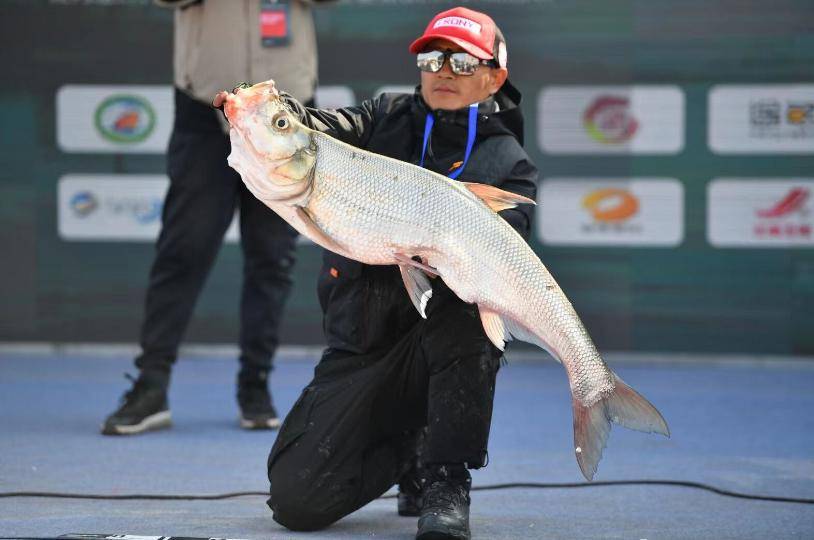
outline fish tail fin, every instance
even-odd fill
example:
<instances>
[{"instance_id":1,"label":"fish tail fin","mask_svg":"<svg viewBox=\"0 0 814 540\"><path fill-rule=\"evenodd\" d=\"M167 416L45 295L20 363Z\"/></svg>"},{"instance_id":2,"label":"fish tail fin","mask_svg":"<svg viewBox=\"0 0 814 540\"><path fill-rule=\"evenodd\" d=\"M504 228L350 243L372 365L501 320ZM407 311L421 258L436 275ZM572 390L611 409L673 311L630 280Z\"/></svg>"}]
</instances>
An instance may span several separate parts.
<instances>
[{"instance_id":1,"label":"fish tail fin","mask_svg":"<svg viewBox=\"0 0 814 540\"><path fill-rule=\"evenodd\" d=\"M648 433L657 433L669 437L670 433L666 421L658 410L647 400L613 373L616 386L614 391L608 399L608 411L610 415L610 420L627 428Z\"/></svg>"},{"instance_id":2,"label":"fish tail fin","mask_svg":"<svg viewBox=\"0 0 814 540\"><path fill-rule=\"evenodd\" d=\"M574 442L577 461L582 472L586 479L591 481L595 474L609 435L612 422L634 430L652 433L658 433L669 437L669 429L663 417L653 405L624 382L614 372L615 388L611 394L590 406L586 406L573 398L574 432Z\"/></svg>"},{"instance_id":3,"label":"fish tail fin","mask_svg":"<svg viewBox=\"0 0 814 540\"><path fill-rule=\"evenodd\" d=\"M590 406L585 406L573 397L574 445L576 459L583 475L589 482L593 479L610 431L610 423L607 411L607 404L605 400L600 400Z\"/></svg>"}]
</instances>

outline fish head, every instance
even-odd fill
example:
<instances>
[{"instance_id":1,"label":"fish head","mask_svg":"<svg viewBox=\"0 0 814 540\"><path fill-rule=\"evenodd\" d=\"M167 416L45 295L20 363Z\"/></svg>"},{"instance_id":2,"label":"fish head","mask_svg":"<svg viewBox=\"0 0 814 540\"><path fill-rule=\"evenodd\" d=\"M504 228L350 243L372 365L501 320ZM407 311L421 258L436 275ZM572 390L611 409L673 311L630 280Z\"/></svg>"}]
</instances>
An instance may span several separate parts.
<instances>
[{"instance_id":1,"label":"fish head","mask_svg":"<svg viewBox=\"0 0 814 540\"><path fill-rule=\"evenodd\" d=\"M239 172L250 189L264 193L262 199L279 199L288 198L297 193L296 187L304 183L308 184L316 161L316 149L310 129L300 123L271 80L251 86L238 86L230 93L219 93L214 103L221 102L226 117L230 125L230 136L232 151L229 157L229 164Z\"/></svg>"}]
</instances>

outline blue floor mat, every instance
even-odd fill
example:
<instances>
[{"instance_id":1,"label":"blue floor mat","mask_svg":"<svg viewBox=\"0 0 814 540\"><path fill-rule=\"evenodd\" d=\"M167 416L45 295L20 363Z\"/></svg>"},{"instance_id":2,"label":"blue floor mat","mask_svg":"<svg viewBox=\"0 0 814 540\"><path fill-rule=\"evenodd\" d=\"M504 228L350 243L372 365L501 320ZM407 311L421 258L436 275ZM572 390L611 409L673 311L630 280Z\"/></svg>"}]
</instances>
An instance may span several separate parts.
<instances>
[{"instance_id":1,"label":"blue floor mat","mask_svg":"<svg viewBox=\"0 0 814 540\"><path fill-rule=\"evenodd\" d=\"M98 428L128 385L121 373L131 370L129 357L7 353L0 356L0 491L40 491L117 494L214 494L238 491L266 491L265 462L276 433L239 430L233 389L237 366L233 359L212 357L181 360L175 369L170 396L174 428L133 437L102 437ZM670 424L672 439L614 428L595 480L666 479L702 482L737 492L814 499L814 365L810 362L642 362L609 361L620 376L654 403ZM519 489L472 492L473 539L700 539L814 538L814 506L735 499L689 488L657 486L619 486L570 489ZM219 501L99 501L32 498L0 498L0 536L56 536L68 533L93 533L262 539L305 538L413 538L416 519L396 516L394 500L377 500L322 532L293 534L274 522L262 496ZM474 485L514 482L582 482L572 451L572 423L567 381L562 368L552 362L519 362L500 369L491 436L489 466L473 474ZM282 414L288 410L313 371L314 361L281 358L271 378L275 401Z\"/></svg>"}]
</instances>

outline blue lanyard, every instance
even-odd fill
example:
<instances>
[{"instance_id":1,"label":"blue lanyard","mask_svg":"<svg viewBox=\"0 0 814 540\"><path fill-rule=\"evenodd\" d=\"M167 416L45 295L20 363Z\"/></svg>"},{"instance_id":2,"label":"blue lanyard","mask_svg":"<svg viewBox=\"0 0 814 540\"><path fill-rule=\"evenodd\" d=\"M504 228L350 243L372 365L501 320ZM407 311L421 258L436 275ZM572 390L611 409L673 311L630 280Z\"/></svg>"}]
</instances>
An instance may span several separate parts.
<instances>
[{"instance_id":1,"label":"blue lanyard","mask_svg":"<svg viewBox=\"0 0 814 540\"><path fill-rule=\"evenodd\" d=\"M467 143L463 163L454 171L447 176L455 180L462 172L470 156L476 137L478 104L476 103L469 106L468 128ZM424 136L422 147L420 166L423 167L428 140L434 124L434 118L431 112L427 114L425 123Z\"/></svg>"}]
</instances>

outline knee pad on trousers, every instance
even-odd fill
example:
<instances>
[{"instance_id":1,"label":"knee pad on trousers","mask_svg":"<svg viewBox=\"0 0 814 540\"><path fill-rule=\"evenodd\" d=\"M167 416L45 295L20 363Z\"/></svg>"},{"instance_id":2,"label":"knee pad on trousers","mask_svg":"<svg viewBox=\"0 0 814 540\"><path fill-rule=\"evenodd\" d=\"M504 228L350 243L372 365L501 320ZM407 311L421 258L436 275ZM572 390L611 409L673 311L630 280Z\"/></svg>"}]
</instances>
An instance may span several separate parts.
<instances>
[{"instance_id":1,"label":"knee pad on trousers","mask_svg":"<svg viewBox=\"0 0 814 540\"><path fill-rule=\"evenodd\" d=\"M307 505L302 505L298 507L296 505L282 504L278 506L268 502L269 505L273 512L273 518L276 522L290 530L303 532L320 530L334 523L337 519Z\"/></svg>"},{"instance_id":2,"label":"knee pad on trousers","mask_svg":"<svg viewBox=\"0 0 814 540\"><path fill-rule=\"evenodd\" d=\"M303 481L292 474L288 474L278 469L272 469L269 476L272 480L270 497L266 503L273 512L273 518L276 522L293 531L312 531L324 528L336 521L341 516L335 517L324 510L325 504L320 499L319 493L314 490L310 482Z\"/></svg>"}]
</instances>

